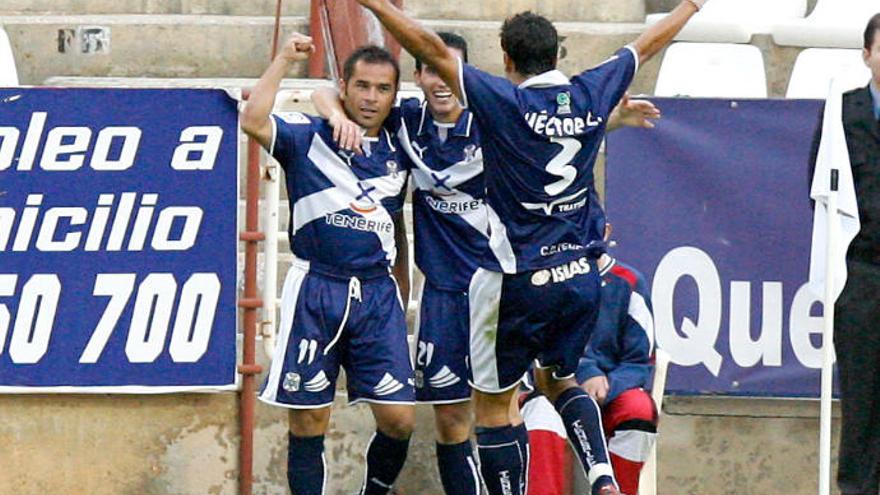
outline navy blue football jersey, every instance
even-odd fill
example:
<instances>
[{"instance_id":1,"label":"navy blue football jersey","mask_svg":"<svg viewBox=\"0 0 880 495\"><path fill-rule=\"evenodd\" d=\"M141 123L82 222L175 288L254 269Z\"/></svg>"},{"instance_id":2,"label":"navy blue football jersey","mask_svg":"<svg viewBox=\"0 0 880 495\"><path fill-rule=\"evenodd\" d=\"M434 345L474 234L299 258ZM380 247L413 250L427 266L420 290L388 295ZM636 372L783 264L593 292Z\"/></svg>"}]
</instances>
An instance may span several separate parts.
<instances>
[{"instance_id":1,"label":"navy blue football jersey","mask_svg":"<svg viewBox=\"0 0 880 495\"><path fill-rule=\"evenodd\" d=\"M383 128L379 137L365 140L365 155L359 156L339 148L332 139L332 129L325 120L299 113L273 114L273 135L270 153L278 160L285 172L287 189L291 207L289 230L291 249L297 257L337 269L344 273L350 273L387 270L396 260L394 216L402 210L408 173L406 163L400 160L398 142L391 132Z\"/></svg>"},{"instance_id":2,"label":"navy blue football jersey","mask_svg":"<svg viewBox=\"0 0 880 495\"><path fill-rule=\"evenodd\" d=\"M480 145L480 133L470 112L464 111L455 124L446 125L434 122L426 104L416 99L406 99L400 104L401 124L398 137L410 161L413 193L412 197L416 263L434 287L447 290L466 291L482 257L495 258L489 250L488 215L486 209L482 151Z\"/></svg>"},{"instance_id":3,"label":"navy blue football jersey","mask_svg":"<svg viewBox=\"0 0 880 495\"><path fill-rule=\"evenodd\" d=\"M570 79L555 70L534 77L517 86L506 79L493 76L468 65L461 65L461 91L463 103L474 115L481 132L487 190L487 203L498 216L489 218L490 242L495 254L507 252L511 257L484 258L480 264L490 270L516 273L555 266L581 256L590 239L590 195L594 188L593 170L610 113L624 95L638 68L638 54L630 47L625 47L607 61Z\"/></svg>"}]
</instances>

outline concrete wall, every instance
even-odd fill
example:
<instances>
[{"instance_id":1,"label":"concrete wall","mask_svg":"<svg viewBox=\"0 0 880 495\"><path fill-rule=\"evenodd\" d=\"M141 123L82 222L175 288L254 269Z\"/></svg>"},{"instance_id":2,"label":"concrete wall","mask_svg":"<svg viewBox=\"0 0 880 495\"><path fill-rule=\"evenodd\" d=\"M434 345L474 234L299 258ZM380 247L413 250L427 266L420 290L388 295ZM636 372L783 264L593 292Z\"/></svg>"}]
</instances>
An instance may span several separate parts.
<instances>
[{"instance_id":1,"label":"concrete wall","mask_svg":"<svg viewBox=\"0 0 880 495\"><path fill-rule=\"evenodd\" d=\"M0 437L5 445L0 451L0 493L22 495L66 494L119 495L231 495L237 493L238 457L237 395L231 393L159 396L0 396ZM815 491L817 480L818 409L813 402L698 398L690 399L669 399L661 424L659 447L659 494L732 495L767 493L809 494ZM327 442L327 459L330 466L329 495L356 492L363 477L363 454L374 425L365 406L344 407L340 398ZM255 494L286 494L286 415L282 410L260 405L257 410L255 461ZM412 442L408 462L397 487L399 494L441 495L435 464L430 409L418 408L418 429Z\"/></svg>"}]
</instances>

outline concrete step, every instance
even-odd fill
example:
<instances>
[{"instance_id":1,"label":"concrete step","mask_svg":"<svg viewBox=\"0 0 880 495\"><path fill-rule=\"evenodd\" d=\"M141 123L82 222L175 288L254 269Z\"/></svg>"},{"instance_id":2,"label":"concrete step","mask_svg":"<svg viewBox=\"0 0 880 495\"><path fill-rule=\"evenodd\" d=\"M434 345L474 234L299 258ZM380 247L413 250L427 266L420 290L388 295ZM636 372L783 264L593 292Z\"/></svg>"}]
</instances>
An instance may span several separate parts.
<instances>
[{"instance_id":1,"label":"concrete step","mask_svg":"<svg viewBox=\"0 0 880 495\"><path fill-rule=\"evenodd\" d=\"M448 0L441 2L434 0L405 0L404 5L407 11L420 18L500 21L512 14L526 10L531 10L545 15L555 20L607 22L631 22L645 20L645 0L593 0L585 2L562 2L554 0L515 0L475 2L471 0ZM264 16L274 15L276 0L4 0L0 6L0 14L47 14L64 15L127 14L186 14ZM288 16L308 16L310 0L287 0L282 3L282 14Z\"/></svg>"},{"instance_id":2,"label":"concrete step","mask_svg":"<svg viewBox=\"0 0 880 495\"><path fill-rule=\"evenodd\" d=\"M245 16L271 16L275 14L276 0L4 0L0 5L0 14L102 15L111 14L156 14L234 15ZM282 5L282 16L308 16L310 0L283 0Z\"/></svg>"},{"instance_id":3,"label":"concrete step","mask_svg":"<svg viewBox=\"0 0 880 495\"><path fill-rule=\"evenodd\" d=\"M429 19L474 20L500 21L516 13L528 10L544 15L554 21L591 22L643 22L645 17L645 0L595 0L576 2L565 2L557 0L516 0L494 1L452 0L441 1L431 0L404 0L404 8L418 18Z\"/></svg>"},{"instance_id":4,"label":"concrete step","mask_svg":"<svg viewBox=\"0 0 880 495\"><path fill-rule=\"evenodd\" d=\"M53 76L184 77L258 77L268 65L274 21L272 17L184 15L108 15L104 16L10 16L4 18L4 25L11 42L21 85L36 85ZM308 23L306 17L284 17L281 24L284 32L308 32ZM304 75L306 69L303 65L295 75Z\"/></svg>"},{"instance_id":5,"label":"concrete step","mask_svg":"<svg viewBox=\"0 0 880 495\"><path fill-rule=\"evenodd\" d=\"M577 73L602 62L620 48L635 40L644 28L644 23L604 23L554 22L562 38L559 68L567 74ZM423 24L436 31L452 31L463 36L468 40L470 49L470 63L484 70L500 75L504 73L503 57L498 34L501 27L501 22L425 20ZM632 89L636 92L647 92L652 91L660 67L656 59L641 68ZM403 56L401 62L404 75L410 77L414 68L414 62L411 56Z\"/></svg>"},{"instance_id":6,"label":"concrete step","mask_svg":"<svg viewBox=\"0 0 880 495\"><path fill-rule=\"evenodd\" d=\"M40 84L52 76L210 78L258 77L268 64L273 19L268 17L179 15L107 15L103 16L10 16L3 19L12 44L21 84ZM643 28L641 23L563 23L557 24L564 40L560 67L569 72L584 69L600 62L620 47L636 38ZM425 24L435 30L453 31L464 35L470 42L473 63L494 73L503 73L503 67L498 34L501 22L429 20ZM284 17L282 23L284 32L308 32L308 23L306 17ZM652 87L657 68L648 66L641 73L635 91L645 91ZM409 79L414 64L410 56L402 56L404 78ZM303 64L291 76L300 78L306 70ZM101 27L104 31L90 31Z\"/></svg>"}]
</instances>

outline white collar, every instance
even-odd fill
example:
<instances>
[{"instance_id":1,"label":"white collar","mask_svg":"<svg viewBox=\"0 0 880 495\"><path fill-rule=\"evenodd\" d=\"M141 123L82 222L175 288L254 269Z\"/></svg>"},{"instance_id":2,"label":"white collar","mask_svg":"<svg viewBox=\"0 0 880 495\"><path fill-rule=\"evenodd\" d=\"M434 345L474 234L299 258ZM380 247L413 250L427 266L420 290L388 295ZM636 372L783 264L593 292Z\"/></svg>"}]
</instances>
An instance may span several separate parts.
<instances>
[{"instance_id":1,"label":"white collar","mask_svg":"<svg viewBox=\"0 0 880 495\"><path fill-rule=\"evenodd\" d=\"M524 89L532 87L542 87L566 85L570 85L570 81L568 77L559 70L553 70L531 77L519 85L519 89Z\"/></svg>"}]
</instances>

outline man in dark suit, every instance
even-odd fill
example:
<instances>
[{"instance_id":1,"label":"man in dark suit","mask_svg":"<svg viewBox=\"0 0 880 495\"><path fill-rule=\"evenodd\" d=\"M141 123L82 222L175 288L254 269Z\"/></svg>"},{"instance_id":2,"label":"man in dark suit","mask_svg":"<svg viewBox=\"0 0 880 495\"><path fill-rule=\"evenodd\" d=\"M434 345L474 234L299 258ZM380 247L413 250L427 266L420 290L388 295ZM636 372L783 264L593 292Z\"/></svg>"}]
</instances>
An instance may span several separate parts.
<instances>
[{"instance_id":1,"label":"man in dark suit","mask_svg":"<svg viewBox=\"0 0 880 495\"><path fill-rule=\"evenodd\" d=\"M837 304L835 319L835 339L841 389L842 420L838 478L838 484L843 495L877 495L880 490L880 122L880 13L869 21L864 36L863 58L873 74L869 86L843 94L843 119L859 208L861 231L851 245L847 254L848 282Z\"/></svg>"}]
</instances>

